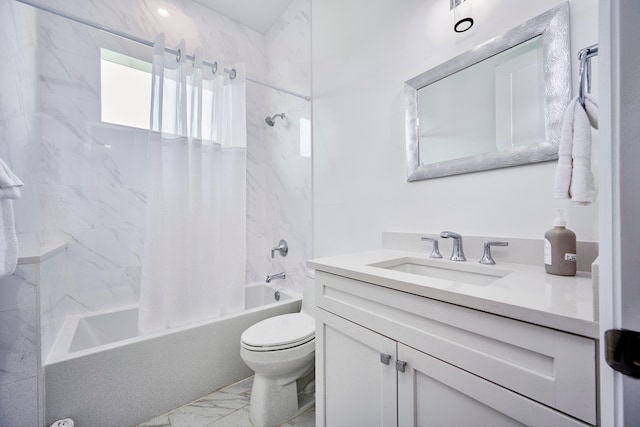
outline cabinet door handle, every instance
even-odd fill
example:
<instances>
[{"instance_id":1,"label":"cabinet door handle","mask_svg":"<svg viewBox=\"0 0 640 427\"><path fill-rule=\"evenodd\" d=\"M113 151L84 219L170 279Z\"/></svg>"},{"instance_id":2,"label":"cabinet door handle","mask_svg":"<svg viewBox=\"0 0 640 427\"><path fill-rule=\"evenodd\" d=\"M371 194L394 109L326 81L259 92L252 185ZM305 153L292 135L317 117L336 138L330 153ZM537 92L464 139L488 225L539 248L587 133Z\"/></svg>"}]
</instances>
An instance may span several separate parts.
<instances>
[{"instance_id":1,"label":"cabinet door handle","mask_svg":"<svg viewBox=\"0 0 640 427\"><path fill-rule=\"evenodd\" d=\"M404 374L407 363L408 362L404 361L397 360L396 363L396 370Z\"/></svg>"},{"instance_id":2,"label":"cabinet door handle","mask_svg":"<svg viewBox=\"0 0 640 427\"><path fill-rule=\"evenodd\" d=\"M384 365L389 365L392 356L390 354L380 353L380 359L381 363L386 364Z\"/></svg>"}]
</instances>

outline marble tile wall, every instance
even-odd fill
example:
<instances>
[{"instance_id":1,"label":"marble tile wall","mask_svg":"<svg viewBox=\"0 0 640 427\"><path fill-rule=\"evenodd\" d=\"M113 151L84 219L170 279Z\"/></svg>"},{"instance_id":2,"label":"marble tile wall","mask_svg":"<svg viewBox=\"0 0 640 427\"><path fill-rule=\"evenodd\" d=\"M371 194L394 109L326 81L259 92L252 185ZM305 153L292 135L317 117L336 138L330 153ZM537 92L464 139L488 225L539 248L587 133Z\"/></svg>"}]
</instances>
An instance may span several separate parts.
<instances>
[{"instance_id":1,"label":"marble tile wall","mask_svg":"<svg viewBox=\"0 0 640 427\"><path fill-rule=\"evenodd\" d=\"M37 116L39 101L37 85L36 32L36 15L34 11L21 8L14 1L2 1L0 5L0 37L2 41L4 58L0 71L0 156L25 183L21 199L14 201L14 211L19 232L31 232L41 228L42 217L37 190L32 184L34 180L31 169L34 151L39 139ZM38 324L37 269L33 264L17 267L15 274L0 279L0 425L10 427L39 425L39 368Z\"/></svg>"},{"instance_id":2,"label":"marble tile wall","mask_svg":"<svg viewBox=\"0 0 640 427\"><path fill-rule=\"evenodd\" d=\"M65 249L59 253L44 260L38 265L39 271L39 279L38 284L39 288L40 348L40 356L43 366L46 362L46 359L60 329L66 318L73 309L75 302L68 300L72 297L67 293L68 285L72 279L69 275L69 250Z\"/></svg>"},{"instance_id":3,"label":"marble tile wall","mask_svg":"<svg viewBox=\"0 0 640 427\"><path fill-rule=\"evenodd\" d=\"M17 426L38 425L39 407L38 385L40 368L38 337L37 294L38 269L35 264L18 266L14 274L0 279L0 425L8 427Z\"/></svg>"},{"instance_id":4,"label":"marble tile wall","mask_svg":"<svg viewBox=\"0 0 640 427\"><path fill-rule=\"evenodd\" d=\"M37 71L38 61L36 52L37 36L37 19L34 9L19 6L16 2L0 2L0 38L3 42L4 61L0 71L0 156L24 182L25 186L21 189L22 198L14 202L17 231L21 234L41 230L43 221L37 188L33 184L37 179L33 165L40 139L38 115L40 101L38 87L38 76Z\"/></svg>"},{"instance_id":5,"label":"marble tile wall","mask_svg":"<svg viewBox=\"0 0 640 427\"><path fill-rule=\"evenodd\" d=\"M300 119L310 119L310 102L281 92L269 91L267 101L267 115L285 112L286 120L277 120L274 127L265 126L266 159L268 166L264 192L266 199L266 247L268 275L283 271L287 274L284 286L301 293L305 276L306 260L312 257L311 248L312 213L311 208L311 158L300 156ZM311 81L310 74L311 61L310 50L310 0L294 0L265 36L269 83L309 96ZM288 242L289 250L287 257L283 258L278 255L272 260L269 249L277 244L282 237Z\"/></svg>"}]
</instances>

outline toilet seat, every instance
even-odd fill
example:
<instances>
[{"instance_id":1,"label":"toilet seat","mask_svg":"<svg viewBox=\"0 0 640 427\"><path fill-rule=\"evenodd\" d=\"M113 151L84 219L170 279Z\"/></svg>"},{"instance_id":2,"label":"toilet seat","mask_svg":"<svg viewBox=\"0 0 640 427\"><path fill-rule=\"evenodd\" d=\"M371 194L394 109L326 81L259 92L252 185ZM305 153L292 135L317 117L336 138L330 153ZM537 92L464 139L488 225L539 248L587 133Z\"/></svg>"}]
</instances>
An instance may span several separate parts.
<instances>
[{"instance_id":1,"label":"toilet seat","mask_svg":"<svg viewBox=\"0 0 640 427\"><path fill-rule=\"evenodd\" d=\"M245 330L241 337L241 344L245 349L253 351L272 351L285 349L299 346L315 339L315 319L303 313L293 313L272 317L259 322Z\"/></svg>"}]
</instances>

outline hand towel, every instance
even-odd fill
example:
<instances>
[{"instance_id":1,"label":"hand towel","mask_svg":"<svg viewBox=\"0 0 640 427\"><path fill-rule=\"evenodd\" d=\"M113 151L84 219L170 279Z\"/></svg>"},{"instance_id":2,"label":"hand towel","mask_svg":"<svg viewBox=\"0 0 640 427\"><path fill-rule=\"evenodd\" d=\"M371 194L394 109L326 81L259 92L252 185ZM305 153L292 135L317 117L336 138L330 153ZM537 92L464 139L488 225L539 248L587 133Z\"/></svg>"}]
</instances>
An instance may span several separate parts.
<instances>
[{"instance_id":1,"label":"hand towel","mask_svg":"<svg viewBox=\"0 0 640 427\"><path fill-rule=\"evenodd\" d=\"M21 194L19 188L23 184L20 180L7 166L0 158L0 277L12 274L17 264L18 246L13 209L13 200L19 198Z\"/></svg>"},{"instance_id":2,"label":"hand towel","mask_svg":"<svg viewBox=\"0 0 640 427\"><path fill-rule=\"evenodd\" d=\"M584 107L578 102L578 98L574 98L567 107L562 122L557 165L554 184L554 198L569 198L574 202L580 204L590 204L595 200L596 194L594 179L591 169L591 127L598 128L597 102L591 96L587 94Z\"/></svg>"}]
</instances>

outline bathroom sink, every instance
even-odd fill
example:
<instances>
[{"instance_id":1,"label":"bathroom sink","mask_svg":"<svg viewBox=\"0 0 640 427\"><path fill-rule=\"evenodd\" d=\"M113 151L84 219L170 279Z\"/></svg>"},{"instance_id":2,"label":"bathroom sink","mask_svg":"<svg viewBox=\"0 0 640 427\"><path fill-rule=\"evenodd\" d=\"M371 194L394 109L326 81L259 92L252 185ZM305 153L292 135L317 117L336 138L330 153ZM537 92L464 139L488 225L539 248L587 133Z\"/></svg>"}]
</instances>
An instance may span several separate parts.
<instances>
[{"instance_id":1,"label":"bathroom sink","mask_svg":"<svg viewBox=\"0 0 640 427\"><path fill-rule=\"evenodd\" d=\"M447 280L458 283L462 283L481 286L490 284L512 272L513 271L497 267L475 264L467 262L451 262L440 260L425 259L410 257L404 257L371 264L369 266L412 274L431 278Z\"/></svg>"}]
</instances>

